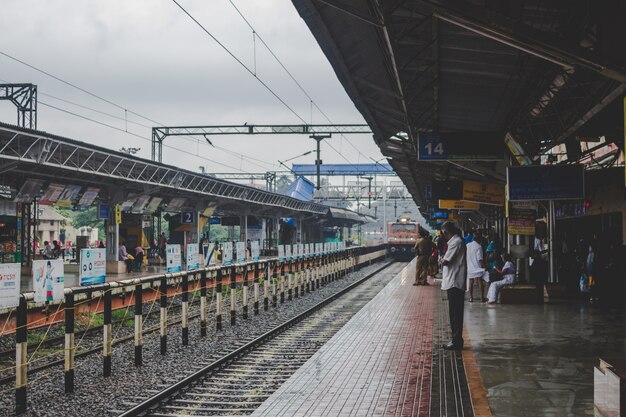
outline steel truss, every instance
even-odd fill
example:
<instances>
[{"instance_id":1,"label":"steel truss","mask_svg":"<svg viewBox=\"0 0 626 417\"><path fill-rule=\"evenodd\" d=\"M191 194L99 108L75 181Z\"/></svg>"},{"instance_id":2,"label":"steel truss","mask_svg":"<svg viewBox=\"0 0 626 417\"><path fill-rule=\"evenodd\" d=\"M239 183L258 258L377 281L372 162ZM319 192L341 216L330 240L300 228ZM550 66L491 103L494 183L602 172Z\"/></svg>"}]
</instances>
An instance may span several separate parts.
<instances>
[{"instance_id":1,"label":"steel truss","mask_svg":"<svg viewBox=\"0 0 626 417\"><path fill-rule=\"evenodd\" d=\"M371 134L371 128L366 124L342 124L334 125L328 124L308 125L304 124L298 125L224 125L190 126L152 127L152 160L161 162L163 141L169 136L205 136L224 135L247 135L270 134L298 134L315 135L338 134Z\"/></svg>"},{"instance_id":2,"label":"steel truss","mask_svg":"<svg viewBox=\"0 0 626 417\"><path fill-rule=\"evenodd\" d=\"M301 201L284 195L276 194L243 185L237 184L170 166L134 157L127 154L40 132L23 131L13 128L0 126L0 159L7 161L18 161L20 165L27 165L32 169L36 167L45 167L52 170L59 169L73 176L84 174L102 178L103 181L114 179L123 181L190 193L199 197L216 197L240 202L285 208L291 210L325 215L329 207L313 203Z\"/></svg>"},{"instance_id":3,"label":"steel truss","mask_svg":"<svg viewBox=\"0 0 626 417\"><path fill-rule=\"evenodd\" d=\"M37 86L32 84L0 84L0 100L10 100L17 108L17 126L33 129L37 129Z\"/></svg>"}]
</instances>

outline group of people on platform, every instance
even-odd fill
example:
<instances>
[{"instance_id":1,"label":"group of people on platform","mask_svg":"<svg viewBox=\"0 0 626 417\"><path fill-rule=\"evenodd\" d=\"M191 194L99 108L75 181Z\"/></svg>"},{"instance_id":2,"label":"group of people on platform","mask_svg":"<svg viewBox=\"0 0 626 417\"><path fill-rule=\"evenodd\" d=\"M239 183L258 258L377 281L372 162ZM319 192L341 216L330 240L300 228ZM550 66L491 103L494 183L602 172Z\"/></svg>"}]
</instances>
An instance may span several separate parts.
<instances>
[{"instance_id":1,"label":"group of people on platform","mask_svg":"<svg viewBox=\"0 0 626 417\"><path fill-rule=\"evenodd\" d=\"M44 259L57 259L64 256L64 252L66 252L62 248L60 244L57 240L53 240L51 245L49 241L45 241L42 249L41 250L41 254Z\"/></svg>"},{"instance_id":2,"label":"group of people on platform","mask_svg":"<svg viewBox=\"0 0 626 417\"><path fill-rule=\"evenodd\" d=\"M440 233L433 237L425 228L419 227L415 246L416 256L416 269L414 285L428 285L427 277L436 275L441 268L442 274L442 290L446 290L448 297L450 322L452 333L452 340L441 347L447 350L461 349L463 346L462 329L465 294L469 290L469 301L473 302L473 286L477 283L481 294L481 301L495 305L500 289L505 285L513 283L515 278L515 267L509 254L503 252L501 242L496 233L491 233L489 237L473 230L467 231L464 236L462 232L453 222L444 222ZM484 282L489 284L488 297L484 299Z\"/></svg>"}]
</instances>

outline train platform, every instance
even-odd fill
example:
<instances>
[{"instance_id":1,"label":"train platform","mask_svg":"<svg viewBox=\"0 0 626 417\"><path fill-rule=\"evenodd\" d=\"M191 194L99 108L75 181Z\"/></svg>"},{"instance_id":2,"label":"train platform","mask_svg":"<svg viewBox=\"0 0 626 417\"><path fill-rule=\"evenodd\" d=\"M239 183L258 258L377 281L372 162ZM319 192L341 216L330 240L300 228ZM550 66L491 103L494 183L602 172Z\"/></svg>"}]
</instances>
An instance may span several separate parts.
<instances>
[{"instance_id":1,"label":"train platform","mask_svg":"<svg viewBox=\"0 0 626 417\"><path fill-rule=\"evenodd\" d=\"M576 302L561 302L538 305L491 305L465 302L464 350L456 352L445 351L439 347L450 339L447 299L437 280L429 286L413 286L414 263L413 261L252 414L256 417L277 416L478 416L593 416L593 370L600 357L625 356L625 330L615 323L623 323L625 312L607 311Z\"/></svg>"}]
</instances>

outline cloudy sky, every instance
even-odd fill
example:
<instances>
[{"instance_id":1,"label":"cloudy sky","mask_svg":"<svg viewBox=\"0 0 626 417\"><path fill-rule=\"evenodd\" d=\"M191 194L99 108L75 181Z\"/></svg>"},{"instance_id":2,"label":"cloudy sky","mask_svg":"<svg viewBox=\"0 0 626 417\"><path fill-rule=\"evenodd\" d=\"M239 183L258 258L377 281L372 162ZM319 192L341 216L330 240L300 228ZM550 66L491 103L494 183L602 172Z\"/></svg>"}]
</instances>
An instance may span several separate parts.
<instances>
[{"instance_id":1,"label":"cloudy sky","mask_svg":"<svg viewBox=\"0 0 626 417\"><path fill-rule=\"evenodd\" d=\"M0 53L12 56L116 104L106 103L2 55L0 59L0 82L33 83L39 86L38 129L116 149L123 147L141 147L140 156L150 158L150 127L155 124L133 112L164 125L267 124L301 124L301 120L282 104L202 30L171 0L2 0ZM363 123L363 119L349 99L315 40L289 0L231 0L333 123ZM257 39L255 49L252 31L238 14L229 0L179 0L181 4L236 56L251 69L307 123L329 123L321 114ZM293 157L314 148L314 141L304 136L221 136L210 139L219 147L257 159L247 159L185 138L169 138L166 143L185 152L166 147L164 162L196 170L202 165L210 172L263 172L277 169L277 161ZM382 157L370 135L350 135L347 140L338 136L331 138L332 150L328 144L321 144L324 163L369 162ZM16 111L11 103L0 100L0 121L16 123ZM73 116L48 106L57 107L134 133L141 138ZM293 161L299 163L314 163L312 154ZM103 112L107 115L80 107L75 104Z\"/></svg>"}]
</instances>

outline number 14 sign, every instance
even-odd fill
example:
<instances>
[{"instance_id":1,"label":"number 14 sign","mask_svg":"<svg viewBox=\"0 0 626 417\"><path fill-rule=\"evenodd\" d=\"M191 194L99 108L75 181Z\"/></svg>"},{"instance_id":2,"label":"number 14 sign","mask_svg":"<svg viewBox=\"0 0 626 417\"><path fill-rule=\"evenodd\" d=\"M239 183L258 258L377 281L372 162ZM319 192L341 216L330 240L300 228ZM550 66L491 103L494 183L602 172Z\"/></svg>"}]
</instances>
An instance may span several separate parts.
<instances>
[{"instance_id":1,"label":"number 14 sign","mask_svg":"<svg viewBox=\"0 0 626 417\"><path fill-rule=\"evenodd\" d=\"M418 159L426 161L431 160L482 160L486 161L503 159L504 151L502 135L497 132L465 131L453 131L448 132L420 132L418 138L419 146Z\"/></svg>"},{"instance_id":2,"label":"number 14 sign","mask_svg":"<svg viewBox=\"0 0 626 417\"><path fill-rule=\"evenodd\" d=\"M437 132L421 132L419 135L419 160L446 160L448 155L445 137Z\"/></svg>"}]
</instances>

